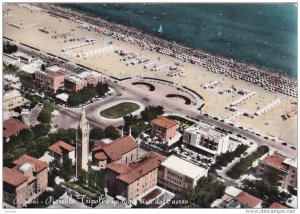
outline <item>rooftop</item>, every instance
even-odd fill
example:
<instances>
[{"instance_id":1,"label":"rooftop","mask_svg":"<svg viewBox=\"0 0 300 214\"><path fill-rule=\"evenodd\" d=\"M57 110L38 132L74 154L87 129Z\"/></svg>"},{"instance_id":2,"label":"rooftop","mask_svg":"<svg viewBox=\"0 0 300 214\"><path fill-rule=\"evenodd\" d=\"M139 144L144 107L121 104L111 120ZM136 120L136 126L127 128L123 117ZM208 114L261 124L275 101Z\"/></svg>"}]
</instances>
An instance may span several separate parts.
<instances>
[{"instance_id":1,"label":"rooftop","mask_svg":"<svg viewBox=\"0 0 300 214\"><path fill-rule=\"evenodd\" d=\"M235 197L243 191L233 186L230 186L225 189L225 193L230 196Z\"/></svg>"},{"instance_id":2,"label":"rooftop","mask_svg":"<svg viewBox=\"0 0 300 214\"><path fill-rule=\"evenodd\" d=\"M191 178L193 179L198 177L205 173L206 169L195 165L176 156L172 155L173 156L168 157L161 165L174 171L181 174Z\"/></svg>"},{"instance_id":3,"label":"rooftop","mask_svg":"<svg viewBox=\"0 0 300 214\"><path fill-rule=\"evenodd\" d=\"M271 155L269 155L262 160L263 162L278 168L283 169L287 169L287 165L284 164L284 161L286 158L282 156L275 154Z\"/></svg>"},{"instance_id":4,"label":"rooftop","mask_svg":"<svg viewBox=\"0 0 300 214\"><path fill-rule=\"evenodd\" d=\"M285 206L276 202L273 203L268 207L273 209L276 208L281 208L279 209L285 208L289 208Z\"/></svg>"},{"instance_id":5,"label":"rooftop","mask_svg":"<svg viewBox=\"0 0 300 214\"><path fill-rule=\"evenodd\" d=\"M3 181L11 185L16 187L25 182L26 180L27 182L28 177L26 176L21 172L17 170L8 168L9 167L4 167L3 172Z\"/></svg>"},{"instance_id":6,"label":"rooftop","mask_svg":"<svg viewBox=\"0 0 300 214\"><path fill-rule=\"evenodd\" d=\"M115 178L119 179L128 184L130 184L147 174L152 171L158 168L162 162L167 158L154 152L149 152L136 161L132 163L129 165L117 163L112 163L107 165L107 168L118 173L118 174L121 174Z\"/></svg>"},{"instance_id":7,"label":"rooftop","mask_svg":"<svg viewBox=\"0 0 300 214\"><path fill-rule=\"evenodd\" d=\"M127 153L132 150L138 147L138 145L132 136L124 136L114 141L103 148L103 150L108 157L113 161L119 160L122 156L122 155Z\"/></svg>"},{"instance_id":8,"label":"rooftop","mask_svg":"<svg viewBox=\"0 0 300 214\"><path fill-rule=\"evenodd\" d=\"M65 76L66 74L64 72L60 71L56 71L54 72L49 72L48 75L52 77L54 77Z\"/></svg>"},{"instance_id":9,"label":"rooftop","mask_svg":"<svg viewBox=\"0 0 300 214\"><path fill-rule=\"evenodd\" d=\"M28 129L31 127L26 124L16 119L12 118L3 122L3 137L7 138L12 136L16 134L22 130L24 129Z\"/></svg>"},{"instance_id":10,"label":"rooftop","mask_svg":"<svg viewBox=\"0 0 300 214\"><path fill-rule=\"evenodd\" d=\"M4 167L3 172L3 181L11 185L16 187L20 185L29 179L30 178L26 176L19 170L25 171L29 168L33 166L33 170L37 173L38 173L48 167L48 164L45 163L37 159L27 155L23 155L12 163L16 165L12 168Z\"/></svg>"},{"instance_id":11,"label":"rooftop","mask_svg":"<svg viewBox=\"0 0 300 214\"><path fill-rule=\"evenodd\" d=\"M75 150L75 147L72 146L68 144L63 141L59 140L61 141L58 141L52 145L48 147L48 150L52 151L59 155L63 155L63 151L66 150L64 151L70 152Z\"/></svg>"},{"instance_id":12,"label":"rooftop","mask_svg":"<svg viewBox=\"0 0 300 214\"><path fill-rule=\"evenodd\" d=\"M53 65L48 67L44 70L51 72L62 71L62 68L56 65Z\"/></svg>"},{"instance_id":13,"label":"rooftop","mask_svg":"<svg viewBox=\"0 0 300 214\"><path fill-rule=\"evenodd\" d=\"M151 121L151 123L153 123L154 124L168 129L169 128L173 127L173 126L177 125L177 122L175 121L162 116L160 116L160 117Z\"/></svg>"},{"instance_id":14,"label":"rooftop","mask_svg":"<svg viewBox=\"0 0 300 214\"><path fill-rule=\"evenodd\" d=\"M100 160L106 160L107 158L107 157L104 152L99 152L101 153L97 153L94 155L95 159Z\"/></svg>"},{"instance_id":15,"label":"rooftop","mask_svg":"<svg viewBox=\"0 0 300 214\"><path fill-rule=\"evenodd\" d=\"M38 173L48 167L48 164L33 157L26 155L24 155L19 158L16 160L12 162L17 165L12 169L19 169L20 166L26 163L29 163L34 164L35 168L34 172Z\"/></svg>"},{"instance_id":16,"label":"rooftop","mask_svg":"<svg viewBox=\"0 0 300 214\"><path fill-rule=\"evenodd\" d=\"M12 99L17 97L21 97L21 93L17 90L10 90L12 91L8 91L4 93L3 97L3 101L11 100Z\"/></svg>"},{"instance_id":17,"label":"rooftop","mask_svg":"<svg viewBox=\"0 0 300 214\"><path fill-rule=\"evenodd\" d=\"M223 138L227 136L227 134L219 131L214 128L215 127L211 125L203 122L199 122L198 124L195 124L191 126L184 131L186 131L190 133L197 134L202 134L208 137L215 139L219 139Z\"/></svg>"},{"instance_id":18,"label":"rooftop","mask_svg":"<svg viewBox=\"0 0 300 214\"><path fill-rule=\"evenodd\" d=\"M241 204L244 205L248 206L246 207L254 208L262 202L262 200L245 192L242 192L236 196L235 199L237 201Z\"/></svg>"}]
</instances>

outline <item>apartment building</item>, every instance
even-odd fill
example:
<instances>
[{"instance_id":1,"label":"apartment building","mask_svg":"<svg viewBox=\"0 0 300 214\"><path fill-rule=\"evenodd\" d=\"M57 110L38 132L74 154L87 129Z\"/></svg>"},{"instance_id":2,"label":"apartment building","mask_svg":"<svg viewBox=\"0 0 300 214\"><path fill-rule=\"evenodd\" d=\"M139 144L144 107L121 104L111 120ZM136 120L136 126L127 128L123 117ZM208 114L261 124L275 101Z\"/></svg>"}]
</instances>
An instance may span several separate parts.
<instances>
[{"instance_id":1,"label":"apartment building","mask_svg":"<svg viewBox=\"0 0 300 214\"><path fill-rule=\"evenodd\" d=\"M45 163L37 159L27 155L23 155L12 163L12 167L4 167L3 172L3 201L19 208L22 207L36 198L42 193L46 190L48 182L48 165Z\"/></svg>"},{"instance_id":2,"label":"apartment building","mask_svg":"<svg viewBox=\"0 0 300 214\"><path fill-rule=\"evenodd\" d=\"M159 138L163 140L167 141L175 137L177 132L178 126L177 122L174 120L172 120L162 116L158 117L160 118L155 119L150 122L152 128L151 129L151 135Z\"/></svg>"}]
</instances>

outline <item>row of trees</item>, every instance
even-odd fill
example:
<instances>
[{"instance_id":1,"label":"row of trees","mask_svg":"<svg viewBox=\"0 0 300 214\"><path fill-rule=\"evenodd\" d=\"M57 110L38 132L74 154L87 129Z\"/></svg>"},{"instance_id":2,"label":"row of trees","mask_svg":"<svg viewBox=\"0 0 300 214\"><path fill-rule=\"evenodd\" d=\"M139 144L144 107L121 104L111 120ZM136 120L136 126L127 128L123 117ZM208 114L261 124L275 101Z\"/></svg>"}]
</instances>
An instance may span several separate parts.
<instances>
[{"instance_id":1,"label":"row of trees","mask_svg":"<svg viewBox=\"0 0 300 214\"><path fill-rule=\"evenodd\" d=\"M88 172L84 171L83 170L82 175L80 179L80 184L83 185L91 190L93 190L103 195L104 195L105 181L105 174L104 170L97 171L95 170L89 170Z\"/></svg>"},{"instance_id":2,"label":"row of trees","mask_svg":"<svg viewBox=\"0 0 300 214\"><path fill-rule=\"evenodd\" d=\"M233 151L227 151L227 152L222 154L216 158L216 165L219 167L224 167L228 165L231 162L237 157L239 157L247 150L249 146L242 144L241 144L237 146L237 148Z\"/></svg>"},{"instance_id":3,"label":"row of trees","mask_svg":"<svg viewBox=\"0 0 300 214\"><path fill-rule=\"evenodd\" d=\"M268 152L269 152L269 147L267 146L260 146L256 151L244 158L241 158L239 162L232 167L226 174L227 175L232 178L236 179L238 178L248 170L252 166L253 162Z\"/></svg>"},{"instance_id":4,"label":"row of trees","mask_svg":"<svg viewBox=\"0 0 300 214\"><path fill-rule=\"evenodd\" d=\"M120 135L117 129L113 126L109 126L104 129L104 130L100 128L95 128L91 130L90 135L90 139L98 139L109 138L113 140L117 139L121 136Z\"/></svg>"},{"instance_id":5,"label":"row of trees","mask_svg":"<svg viewBox=\"0 0 300 214\"><path fill-rule=\"evenodd\" d=\"M46 101L44 104L42 111L40 112L37 118L37 120L41 122L42 123L50 123L51 119L51 114L54 109L54 104L49 101Z\"/></svg>"},{"instance_id":6,"label":"row of trees","mask_svg":"<svg viewBox=\"0 0 300 214\"><path fill-rule=\"evenodd\" d=\"M170 201L168 205L164 206L167 208L210 208L211 203L217 199L222 197L225 191L226 186L220 181L215 178L216 177L209 176L207 177L203 177L198 180L197 184L194 189L188 189L178 194ZM178 202L183 202L185 201L187 203L180 203Z\"/></svg>"},{"instance_id":7,"label":"row of trees","mask_svg":"<svg viewBox=\"0 0 300 214\"><path fill-rule=\"evenodd\" d=\"M90 100L96 96L102 97L108 90L109 92L109 88L107 83L100 83L95 87L89 86L77 92L71 93L68 98L67 103L68 105L73 106L77 106L81 104L85 103Z\"/></svg>"}]
</instances>

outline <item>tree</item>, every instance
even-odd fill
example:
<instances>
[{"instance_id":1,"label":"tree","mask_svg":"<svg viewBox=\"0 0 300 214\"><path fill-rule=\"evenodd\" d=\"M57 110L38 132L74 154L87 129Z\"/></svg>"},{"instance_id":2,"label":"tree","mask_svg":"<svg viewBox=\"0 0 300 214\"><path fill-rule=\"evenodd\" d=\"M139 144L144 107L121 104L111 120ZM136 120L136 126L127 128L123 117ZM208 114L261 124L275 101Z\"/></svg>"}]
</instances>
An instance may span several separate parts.
<instances>
[{"instance_id":1,"label":"tree","mask_svg":"<svg viewBox=\"0 0 300 214\"><path fill-rule=\"evenodd\" d=\"M103 139L105 136L104 131L100 128L95 128L91 130L90 135L90 139Z\"/></svg>"},{"instance_id":2,"label":"tree","mask_svg":"<svg viewBox=\"0 0 300 214\"><path fill-rule=\"evenodd\" d=\"M34 140L35 139L35 135L33 131L30 129L25 129L21 131L19 135L20 135L19 138L20 138L24 141L22 142L29 142Z\"/></svg>"},{"instance_id":3,"label":"tree","mask_svg":"<svg viewBox=\"0 0 300 214\"><path fill-rule=\"evenodd\" d=\"M158 116L163 114L164 112L164 108L161 106L149 106L145 108L146 109L141 112L142 121L143 120L148 122L150 121L158 117Z\"/></svg>"},{"instance_id":4,"label":"tree","mask_svg":"<svg viewBox=\"0 0 300 214\"><path fill-rule=\"evenodd\" d=\"M59 173L61 177L65 179L66 181L70 180L71 176L73 176L75 174L74 169L72 162L72 160L66 157L63 158L63 163Z\"/></svg>"},{"instance_id":5,"label":"tree","mask_svg":"<svg viewBox=\"0 0 300 214\"><path fill-rule=\"evenodd\" d=\"M39 124L32 128L33 131L36 137L41 137L39 136L47 135L49 133L51 126L49 123L42 123L40 124Z\"/></svg>"},{"instance_id":6,"label":"tree","mask_svg":"<svg viewBox=\"0 0 300 214\"><path fill-rule=\"evenodd\" d=\"M6 42L4 43L3 44L3 52L9 54L13 54L11 53L17 52L18 48L17 46L9 43L10 42Z\"/></svg>"},{"instance_id":7,"label":"tree","mask_svg":"<svg viewBox=\"0 0 300 214\"><path fill-rule=\"evenodd\" d=\"M120 135L116 128L113 126L109 126L105 128L104 133L104 134L106 138L110 138L110 139L114 140L120 137Z\"/></svg>"},{"instance_id":8,"label":"tree","mask_svg":"<svg viewBox=\"0 0 300 214\"><path fill-rule=\"evenodd\" d=\"M34 141L28 142L27 147L27 151L29 155L34 157L39 158L46 152L49 146L49 137L47 136L43 136L36 138Z\"/></svg>"},{"instance_id":9,"label":"tree","mask_svg":"<svg viewBox=\"0 0 300 214\"><path fill-rule=\"evenodd\" d=\"M254 180L256 181L248 180L244 180L243 183L244 184L243 191L247 192L252 195L257 197L263 200L266 204L265 206L267 207L273 203L274 202L284 203L286 200L286 194L281 194L277 185L278 185L279 176L275 173L271 173L273 174L267 174L263 176L261 180Z\"/></svg>"},{"instance_id":10,"label":"tree","mask_svg":"<svg viewBox=\"0 0 300 214\"><path fill-rule=\"evenodd\" d=\"M44 71L45 71L45 65L43 63L41 66L41 70Z\"/></svg>"},{"instance_id":11,"label":"tree","mask_svg":"<svg viewBox=\"0 0 300 214\"><path fill-rule=\"evenodd\" d=\"M131 115L125 116L123 117L124 123L124 128L128 130L129 130L129 127L131 127L131 132L132 136L137 137L145 130L147 126L146 125L141 119L137 118L137 115L135 115L129 114Z\"/></svg>"}]
</instances>

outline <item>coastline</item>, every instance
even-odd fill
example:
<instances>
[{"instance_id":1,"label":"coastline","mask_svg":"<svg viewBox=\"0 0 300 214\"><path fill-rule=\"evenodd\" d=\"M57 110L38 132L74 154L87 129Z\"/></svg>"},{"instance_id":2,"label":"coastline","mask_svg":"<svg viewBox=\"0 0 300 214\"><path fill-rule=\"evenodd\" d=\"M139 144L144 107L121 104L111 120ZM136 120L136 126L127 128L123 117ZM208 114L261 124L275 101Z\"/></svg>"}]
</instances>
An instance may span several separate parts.
<instances>
[{"instance_id":1,"label":"coastline","mask_svg":"<svg viewBox=\"0 0 300 214\"><path fill-rule=\"evenodd\" d=\"M208 70L217 68L207 66L211 64L215 66L221 64L217 61L204 65L194 64L157 51L144 48L136 43L132 37L117 33L109 33L110 31L103 27L103 33L96 32L93 28L87 28L90 24L77 20L77 22L50 14L44 10L28 5L11 4L7 6L10 11L11 16L5 18L4 26L5 32L3 36L26 46L34 47L35 49L40 50L52 56L58 56L59 59L66 62L78 64L89 68L116 79L121 79L140 76L170 81L176 84L187 87L202 96L205 101L205 105L202 109L202 114L207 114L233 123L237 126L243 126L251 130L259 132L279 139L279 141L295 144L297 135L296 129L297 125L297 115L287 120L283 121L281 116L286 114L297 105L297 99L291 96L285 96L277 92L270 92L259 85L240 79L234 79L226 73L214 72ZM274 101L284 96L284 99L278 106L272 108L262 115L252 119L239 113L245 112L249 114L253 114L259 109L263 109ZM24 27L29 26L35 23L42 23L42 29L47 29L49 33L40 32L39 28L19 29L10 25L10 22L21 18L25 18ZM237 94L240 90L246 93L256 92L256 95L236 106L237 111L230 111L224 107L242 99L245 95ZM111 43L114 48L106 51L85 57L78 57L77 54L83 54L110 46ZM64 53L63 49L85 44L82 38L96 41L96 43L78 48ZM176 65L179 69L184 71L184 75L178 76L168 76L173 72L170 68ZM148 62L133 65L131 62L146 58ZM124 51L128 59L123 61L124 57L119 54L120 49ZM154 71L150 63L156 63L158 70ZM217 81L219 83L211 88L205 87ZM58 35L69 35L64 37L53 38ZM136 56L136 59L129 59L129 56ZM160 68L167 65L171 67Z\"/></svg>"},{"instance_id":2,"label":"coastline","mask_svg":"<svg viewBox=\"0 0 300 214\"><path fill-rule=\"evenodd\" d=\"M48 13L68 19L72 18L76 23L80 23L85 26L85 27L126 42L130 42L141 47L180 59L186 62L188 62L202 66L207 67L209 71L228 75L233 78L240 79L256 84L258 84L267 90L281 93L296 97L297 97L297 79L278 73L259 68L255 65L243 61L239 61L223 56L216 54L213 55L205 51L184 46L179 44L175 44L163 38L160 38L150 33L145 32L140 29L135 28L116 23L106 21L92 14L80 11L72 10L53 4L38 4L33 5L44 9ZM173 46L173 48L167 48Z\"/></svg>"}]
</instances>

